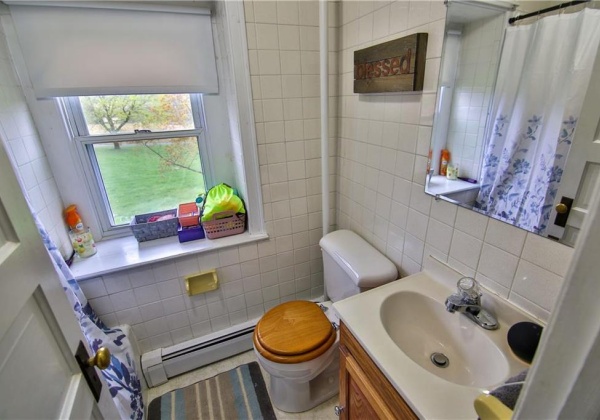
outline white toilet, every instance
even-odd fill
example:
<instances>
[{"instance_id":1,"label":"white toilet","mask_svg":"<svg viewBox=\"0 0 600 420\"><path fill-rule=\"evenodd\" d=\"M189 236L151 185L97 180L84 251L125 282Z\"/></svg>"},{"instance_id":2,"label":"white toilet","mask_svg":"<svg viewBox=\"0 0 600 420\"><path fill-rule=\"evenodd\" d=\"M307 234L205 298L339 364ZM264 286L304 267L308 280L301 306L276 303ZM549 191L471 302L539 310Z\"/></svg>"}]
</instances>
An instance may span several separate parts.
<instances>
[{"instance_id":1,"label":"white toilet","mask_svg":"<svg viewBox=\"0 0 600 420\"><path fill-rule=\"evenodd\" d=\"M338 318L331 307L331 303L398 279L396 266L358 235L348 230L340 230L325 235L320 242L323 256L325 290L331 302L317 304L309 301L292 301L281 304L267 311L257 324L254 334L254 349L260 365L270 374L270 394L273 404L279 409L286 412L301 412L313 408L336 394L339 386Z\"/></svg>"}]
</instances>

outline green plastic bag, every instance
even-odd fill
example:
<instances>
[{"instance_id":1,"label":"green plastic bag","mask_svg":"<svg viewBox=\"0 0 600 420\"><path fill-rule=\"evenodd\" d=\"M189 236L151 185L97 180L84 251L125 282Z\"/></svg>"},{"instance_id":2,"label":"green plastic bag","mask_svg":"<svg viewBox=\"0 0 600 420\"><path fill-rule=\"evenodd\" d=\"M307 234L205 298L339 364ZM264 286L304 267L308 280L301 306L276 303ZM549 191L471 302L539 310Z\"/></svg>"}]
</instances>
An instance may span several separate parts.
<instances>
[{"instance_id":1,"label":"green plastic bag","mask_svg":"<svg viewBox=\"0 0 600 420\"><path fill-rule=\"evenodd\" d=\"M208 191L205 198L201 221L203 222L212 220L215 214L227 211L232 211L236 213L246 213L246 212L242 199L235 194L235 190L228 185L223 183L222 183L215 186Z\"/></svg>"}]
</instances>

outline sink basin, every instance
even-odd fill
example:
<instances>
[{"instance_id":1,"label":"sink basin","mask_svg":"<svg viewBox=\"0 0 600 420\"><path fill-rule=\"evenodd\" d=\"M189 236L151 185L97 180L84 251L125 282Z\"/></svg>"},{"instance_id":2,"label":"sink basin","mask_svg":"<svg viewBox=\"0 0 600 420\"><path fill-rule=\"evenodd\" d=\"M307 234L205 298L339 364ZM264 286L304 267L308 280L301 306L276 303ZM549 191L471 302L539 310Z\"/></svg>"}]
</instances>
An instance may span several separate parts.
<instances>
[{"instance_id":1,"label":"sink basin","mask_svg":"<svg viewBox=\"0 0 600 420\"><path fill-rule=\"evenodd\" d=\"M489 337L484 330L461 314L448 312L442 303L418 292L402 291L387 296L382 303L380 313L382 323L385 330L394 343L412 360L423 368L443 379L459 385L482 387L487 387L500 382L509 375L509 364L504 354ZM431 360L431 354L440 353L447 357L448 363L446 367L440 367Z\"/></svg>"}]
</instances>

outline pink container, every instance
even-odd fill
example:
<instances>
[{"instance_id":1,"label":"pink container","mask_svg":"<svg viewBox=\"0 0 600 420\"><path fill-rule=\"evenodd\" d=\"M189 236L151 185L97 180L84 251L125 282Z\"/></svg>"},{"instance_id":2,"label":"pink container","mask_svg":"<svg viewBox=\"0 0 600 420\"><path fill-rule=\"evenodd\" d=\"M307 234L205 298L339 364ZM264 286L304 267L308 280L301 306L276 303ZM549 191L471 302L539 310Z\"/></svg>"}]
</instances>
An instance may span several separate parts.
<instances>
[{"instance_id":1,"label":"pink container","mask_svg":"<svg viewBox=\"0 0 600 420\"><path fill-rule=\"evenodd\" d=\"M214 214L212 220L201 222L207 238L210 239L215 239L233 235L243 233L245 229L246 214L241 213L237 214L232 211L223 212Z\"/></svg>"}]
</instances>

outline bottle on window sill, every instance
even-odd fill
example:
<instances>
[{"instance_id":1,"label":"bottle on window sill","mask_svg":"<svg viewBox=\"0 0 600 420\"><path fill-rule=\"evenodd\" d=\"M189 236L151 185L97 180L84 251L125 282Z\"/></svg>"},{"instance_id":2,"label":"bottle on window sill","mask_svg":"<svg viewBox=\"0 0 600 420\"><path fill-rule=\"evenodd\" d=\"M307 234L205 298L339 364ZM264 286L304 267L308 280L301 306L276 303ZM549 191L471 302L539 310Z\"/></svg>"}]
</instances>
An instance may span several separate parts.
<instances>
[{"instance_id":1,"label":"bottle on window sill","mask_svg":"<svg viewBox=\"0 0 600 420\"><path fill-rule=\"evenodd\" d=\"M82 220L77 211L76 205L69 205L65 210L65 219L67 224L71 230L75 233L82 233L85 231L84 226Z\"/></svg>"},{"instance_id":2,"label":"bottle on window sill","mask_svg":"<svg viewBox=\"0 0 600 420\"><path fill-rule=\"evenodd\" d=\"M458 176L458 166L455 166L451 164L450 163L447 167L447 169L446 178L449 180L457 180Z\"/></svg>"},{"instance_id":3,"label":"bottle on window sill","mask_svg":"<svg viewBox=\"0 0 600 420\"><path fill-rule=\"evenodd\" d=\"M76 205L70 205L65 210L65 219L70 229L69 234L74 252L80 257L88 257L94 255L97 251L93 236L89 228L84 227L82 220L77 211Z\"/></svg>"},{"instance_id":4,"label":"bottle on window sill","mask_svg":"<svg viewBox=\"0 0 600 420\"><path fill-rule=\"evenodd\" d=\"M89 228L85 228L80 232L69 231L69 235L74 250L80 258L81 257L85 258L96 254L97 250L92 234Z\"/></svg>"},{"instance_id":5,"label":"bottle on window sill","mask_svg":"<svg viewBox=\"0 0 600 420\"><path fill-rule=\"evenodd\" d=\"M444 148L441 152L440 170L439 171L440 175L445 176L446 176L447 172L448 165L450 160L450 154L449 150L445 149Z\"/></svg>"}]
</instances>

